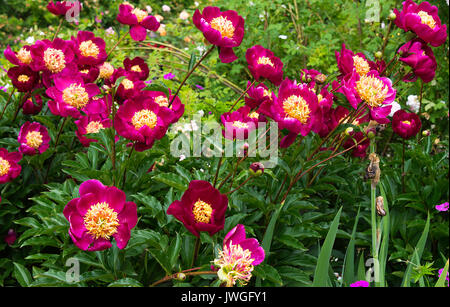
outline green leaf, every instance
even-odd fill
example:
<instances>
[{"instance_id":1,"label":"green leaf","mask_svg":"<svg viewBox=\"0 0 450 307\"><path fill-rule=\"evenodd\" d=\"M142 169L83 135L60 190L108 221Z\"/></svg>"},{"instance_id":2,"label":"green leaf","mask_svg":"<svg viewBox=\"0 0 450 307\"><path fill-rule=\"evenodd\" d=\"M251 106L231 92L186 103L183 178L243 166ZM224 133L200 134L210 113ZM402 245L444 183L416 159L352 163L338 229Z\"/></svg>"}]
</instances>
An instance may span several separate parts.
<instances>
[{"instance_id":1,"label":"green leaf","mask_svg":"<svg viewBox=\"0 0 450 307\"><path fill-rule=\"evenodd\" d=\"M448 283L446 280L446 278L449 266L449 261L448 259L443 270L436 284L435 283L435 287L446 287Z\"/></svg>"},{"instance_id":2,"label":"green leaf","mask_svg":"<svg viewBox=\"0 0 450 307\"><path fill-rule=\"evenodd\" d=\"M348 245L345 256L343 274L343 279L344 285L350 285L353 281L354 283L355 273L355 260L354 262L355 254L355 241L356 231L359 219L360 212L360 208L359 206L358 211L355 220L351 236L351 238Z\"/></svg>"},{"instance_id":3,"label":"green leaf","mask_svg":"<svg viewBox=\"0 0 450 307\"><path fill-rule=\"evenodd\" d=\"M19 283L22 287L27 287L31 284L33 280L29 271L21 264L14 262L13 261L14 267L14 276Z\"/></svg>"},{"instance_id":4,"label":"green leaf","mask_svg":"<svg viewBox=\"0 0 450 307\"><path fill-rule=\"evenodd\" d=\"M259 265L255 267L253 271L254 275L261 279L266 280L266 279L275 283L280 286L284 285L283 284L282 280L277 270L273 267L267 264L259 264Z\"/></svg>"},{"instance_id":5,"label":"green leaf","mask_svg":"<svg viewBox=\"0 0 450 307\"><path fill-rule=\"evenodd\" d=\"M175 188L181 191L185 191L188 187L188 183L184 180L178 175L171 173L166 173L162 174L159 174L153 177L154 180L161 182L167 185Z\"/></svg>"},{"instance_id":6,"label":"green leaf","mask_svg":"<svg viewBox=\"0 0 450 307\"><path fill-rule=\"evenodd\" d=\"M189 63L188 67L188 71L189 71L193 68L196 63L196 57L195 52L192 52Z\"/></svg>"},{"instance_id":7,"label":"green leaf","mask_svg":"<svg viewBox=\"0 0 450 307\"><path fill-rule=\"evenodd\" d=\"M143 285L138 281L134 279L130 278L124 278L119 280L118 280L109 284L108 287L143 287Z\"/></svg>"},{"instance_id":8,"label":"green leaf","mask_svg":"<svg viewBox=\"0 0 450 307\"><path fill-rule=\"evenodd\" d=\"M335 239L339 224L340 217L342 209L341 207L335 217L331 224L330 228L321 249L318 259L315 271L314 276L313 286L324 287L328 285L328 281L329 277L328 276L329 262Z\"/></svg>"}]
</instances>

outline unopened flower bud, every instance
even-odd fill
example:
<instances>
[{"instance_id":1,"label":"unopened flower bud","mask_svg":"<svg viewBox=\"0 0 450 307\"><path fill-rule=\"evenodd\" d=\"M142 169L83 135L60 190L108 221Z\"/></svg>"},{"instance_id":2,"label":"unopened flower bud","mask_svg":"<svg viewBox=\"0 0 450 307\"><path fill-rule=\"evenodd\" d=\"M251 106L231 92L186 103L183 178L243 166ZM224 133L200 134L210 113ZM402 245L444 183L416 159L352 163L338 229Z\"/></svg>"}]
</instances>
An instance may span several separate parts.
<instances>
[{"instance_id":1,"label":"unopened flower bud","mask_svg":"<svg viewBox=\"0 0 450 307\"><path fill-rule=\"evenodd\" d=\"M264 165L262 163L258 162L255 162L250 165L250 170L255 176L259 176L263 174L264 172Z\"/></svg>"},{"instance_id":2,"label":"unopened flower bud","mask_svg":"<svg viewBox=\"0 0 450 307\"><path fill-rule=\"evenodd\" d=\"M371 139L375 138L375 133L373 131L369 131L367 135L369 139Z\"/></svg>"},{"instance_id":3,"label":"unopened flower bud","mask_svg":"<svg viewBox=\"0 0 450 307\"><path fill-rule=\"evenodd\" d=\"M377 51L375 54L375 56L377 59L381 59L383 54L382 53L381 51Z\"/></svg>"},{"instance_id":4,"label":"unopened flower bud","mask_svg":"<svg viewBox=\"0 0 450 307\"><path fill-rule=\"evenodd\" d=\"M396 15L392 10L388 16L388 19L392 21L394 21L396 19Z\"/></svg>"},{"instance_id":5,"label":"unopened flower bud","mask_svg":"<svg viewBox=\"0 0 450 307\"><path fill-rule=\"evenodd\" d=\"M429 130L424 130L423 132L422 130L422 135L425 137L430 135L431 134Z\"/></svg>"},{"instance_id":6,"label":"unopened flower bud","mask_svg":"<svg viewBox=\"0 0 450 307\"><path fill-rule=\"evenodd\" d=\"M180 281L184 281L186 279L186 275L183 273L178 273L176 277L176 280Z\"/></svg>"},{"instance_id":7,"label":"unopened flower bud","mask_svg":"<svg viewBox=\"0 0 450 307\"><path fill-rule=\"evenodd\" d=\"M350 135L353 131L353 127L349 127L345 130L345 134L347 135Z\"/></svg>"},{"instance_id":8,"label":"unopened flower bud","mask_svg":"<svg viewBox=\"0 0 450 307\"><path fill-rule=\"evenodd\" d=\"M315 82L321 85L324 84L327 78L327 76L323 74L318 74L320 75L317 75L314 79Z\"/></svg>"}]
</instances>

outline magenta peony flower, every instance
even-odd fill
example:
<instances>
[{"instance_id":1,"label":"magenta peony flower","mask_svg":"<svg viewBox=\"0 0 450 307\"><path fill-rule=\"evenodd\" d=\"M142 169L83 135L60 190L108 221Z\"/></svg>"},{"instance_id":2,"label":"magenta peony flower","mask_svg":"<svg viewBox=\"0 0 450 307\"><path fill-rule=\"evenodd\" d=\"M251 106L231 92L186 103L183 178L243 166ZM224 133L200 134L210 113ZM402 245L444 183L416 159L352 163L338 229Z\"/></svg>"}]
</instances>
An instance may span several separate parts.
<instances>
[{"instance_id":1,"label":"magenta peony flower","mask_svg":"<svg viewBox=\"0 0 450 307\"><path fill-rule=\"evenodd\" d=\"M181 200L177 200L172 203L167 210L167 214L172 215L177 219L182 222L187 229L193 234L199 238L199 231L207 231L211 236L223 229L225 220L225 212L228 206L228 199L226 195L223 195L208 182L199 180L194 180L190 182L189 187L184 193Z\"/></svg>"},{"instance_id":2,"label":"magenta peony flower","mask_svg":"<svg viewBox=\"0 0 450 307\"><path fill-rule=\"evenodd\" d=\"M322 125L320 130L318 133L321 138L323 138L327 136L332 130L336 128L345 117L349 114L349 110L342 106L337 106L336 108L323 110L323 116Z\"/></svg>"},{"instance_id":3,"label":"magenta peony flower","mask_svg":"<svg viewBox=\"0 0 450 307\"><path fill-rule=\"evenodd\" d=\"M237 11L229 10L221 12L219 8L208 6L203 9L202 13L198 10L196 10L193 16L193 23L203 34L206 39L212 44L219 47L219 58L224 63L229 63L235 61L237 58L232 48L240 46L244 36L244 19L235 12Z\"/></svg>"},{"instance_id":4,"label":"magenta peony flower","mask_svg":"<svg viewBox=\"0 0 450 307\"><path fill-rule=\"evenodd\" d=\"M223 134L225 138L234 140L235 139L247 139L250 132L258 128L258 122L266 121L265 117L261 115L256 112L251 112L250 107L244 106L235 111L231 113L227 112L221 115L221 121L224 126Z\"/></svg>"},{"instance_id":5,"label":"magenta peony flower","mask_svg":"<svg viewBox=\"0 0 450 307\"><path fill-rule=\"evenodd\" d=\"M295 134L305 136L312 130L317 133L320 129L320 122L322 117L321 110L318 103L318 97L314 92L302 84L298 85L297 83L286 78L281 84L279 90L278 97L271 106L271 111L274 120L278 122L280 129L286 129Z\"/></svg>"},{"instance_id":6,"label":"magenta peony flower","mask_svg":"<svg viewBox=\"0 0 450 307\"><path fill-rule=\"evenodd\" d=\"M370 145L370 141L367 137L366 140L363 141L358 145L352 149L352 156L356 157L365 158L367 154L367 150ZM350 138L344 143L343 148L347 149L353 146L357 143L361 141L366 136L360 131L356 132L351 132L350 135L354 138Z\"/></svg>"},{"instance_id":7,"label":"magenta peony flower","mask_svg":"<svg viewBox=\"0 0 450 307\"><path fill-rule=\"evenodd\" d=\"M359 280L361 281L358 281L354 283L351 284L350 287L369 287L369 282L368 282L364 280Z\"/></svg>"},{"instance_id":8,"label":"magenta peony flower","mask_svg":"<svg viewBox=\"0 0 450 307\"><path fill-rule=\"evenodd\" d=\"M441 24L441 21L438 15L438 9L436 6L432 6L429 2L425 1L419 4L417 4L411 0L407 0L403 2L403 8L401 12L396 9L394 11L396 18L394 21L397 26L407 32L410 31L414 32L419 38L435 47L442 45L447 40L447 29L446 25Z\"/></svg>"},{"instance_id":9,"label":"magenta peony flower","mask_svg":"<svg viewBox=\"0 0 450 307\"><path fill-rule=\"evenodd\" d=\"M130 230L135 227L137 220L137 208L135 202L127 202L125 193L114 186L109 187L103 185L99 180L89 180L82 183L79 188L80 197L71 200L63 210L63 214L70 223L69 234L76 246L83 250L94 251L100 251L112 247L110 239L113 236L119 249L125 248L130 238Z\"/></svg>"},{"instance_id":10,"label":"magenta peony flower","mask_svg":"<svg viewBox=\"0 0 450 307\"><path fill-rule=\"evenodd\" d=\"M74 50L77 57L78 63L80 65L98 65L103 63L107 59L107 54L105 49L106 45L104 39L97 37L95 37L94 33L87 31L79 31L76 38L72 36L71 40L72 40L74 46Z\"/></svg>"},{"instance_id":11,"label":"magenta peony flower","mask_svg":"<svg viewBox=\"0 0 450 307\"><path fill-rule=\"evenodd\" d=\"M380 77L378 71L373 70L365 75L361 76L355 72L344 77L342 81L344 85L337 91L344 93L353 109L357 109L359 104L363 102L367 105L370 111L370 118L377 121L378 123L385 124L389 122L387 118L391 110L391 105L396 96L396 90L392 87L392 83L390 79L386 77Z\"/></svg>"},{"instance_id":12,"label":"magenta peony flower","mask_svg":"<svg viewBox=\"0 0 450 307\"><path fill-rule=\"evenodd\" d=\"M246 54L246 58L248 65L248 67L253 76L258 82L261 77L267 79L273 83L274 85L279 86L283 79L283 64L279 58L274 55L272 51L263 47L259 45L255 45L247 50Z\"/></svg>"},{"instance_id":13,"label":"magenta peony flower","mask_svg":"<svg viewBox=\"0 0 450 307\"><path fill-rule=\"evenodd\" d=\"M163 108L168 108L172 113L172 119L170 122L170 124L177 122L183 115L185 110L185 106L181 102L179 96L176 96L169 109L169 103L172 99L174 95L171 95L171 91L169 89L169 99L164 92L152 91L145 90L139 95L142 99L149 98L158 105Z\"/></svg>"},{"instance_id":14,"label":"magenta peony flower","mask_svg":"<svg viewBox=\"0 0 450 307\"><path fill-rule=\"evenodd\" d=\"M97 79L99 77L100 71L98 67L96 66L83 65L79 65L78 68L78 70L82 78L85 83L94 83Z\"/></svg>"},{"instance_id":15,"label":"magenta peony flower","mask_svg":"<svg viewBox=\"0 0 450 307\"><path fill-rule=\"evenodd\" d=\"M376 69L374 62L368 60L364 54L360 53L354 54L350 49L346 49L345 44L342 44L341 52L335 51L335 54L339 71L341 72L340 78L355 71L358 75L363 76L368 74L372 70Z\"/></svg>"},{"instance_id":16,"label":"magenta peony flower","mask_svg":"<svg viewBox=\"0 0 450 307\"><path fill-rule=\"evenodd\" d=\"M265 252L256 239L252 238L246 238L245 227L239 223L225 237L223 245L223 250L219 252L219 257L214 260L214 265L219 268L217 272L219 279L223 282L225 282L227 287L233 287L237 282L241 285L247 284L251 278L254 266L258 265L265 259Z\"/></svg>"},{"instance_id":17,"label":"magenta peony flower","mask_svg":"<svg viewBox=\"0 0 450 307\"><path fill-rule=\"evenodd\" d=\"M138 77L135 73L128 72L121 68L116 69L111 78L112 84L115 84L120 77L125 76L126 78L122 80L117 89L116 93L117 103L122 104L126 99L130 99L140 94L141 90L146 87L145 83L141 80Z\"/></svg>"},{"instance_id":18,"label":"magenta peony flower","mask_svg":"<svg viewBox=\"0 0 450 307\"><path fill-rule=\"evenodd\" d=\"M448 211L449 209L449 202L445 202L443 203L435 206L436 210L441 211L441 212Z\"/></svg>"},{"instance_id":19,"label":"magenta peony flower","mask_svg":"<svg viewBox=\"0 0 450 307\"><path fill-rule=\"evenodd\" d=\"M17 238L17 233L13 230L15 229L9 229L7 234L4 239L4 240L7 244L11 246L15 242Z\"/></svg>"},{"instance_id":20,"label":"magenta peony flower","mask_svg":"<svg viewBox=\"0 0 450 307\"><path fill-rule=\"evenodd\" d=\"M100 130L111 127L111 119L107 118L103 118L98 114L93 114L95 115L81 116L78 120L74 121L78 128L76 132L77 137L84 147L88 147L91 142L97 142L97 139L90 139L84 136L88 134L98 133Z\"/></svg>"},{"instance_id":21,"label":"magenta peony flower","mask_svg":"<svg viewBox=\"0 0 450 307\"><path fill-rule=\"evenodd\" d=\"M403 110L398 110L393 116L392 123L392 127L393 131L404 139L408 139L416 135L420 130L421 126L421 122L419 116L415 113L409 113Z\"/></svg>"},{"instance_id":22,"label":"magenta peony flower","mask_svg":"<svg viewBox=\"0 0 450 307\"><path fill-rule=\"evenodd\" d=\"M251 86L251 82L249 81L248 80L247 87L247 94L244 98L245 100L245 104L248 106L252 109L254 109L260 106L263 102L267 100L271 100L272 96L268 88L264 83L260 83L256 85Z\"/></svg>"},{"instance_id":23,"label":"magenta peony flower","mask_svg":"<svg viewBox=\"0 0 450 307\"><path fill-rule=\"evenodd\" d=\"M138 151L142 151L151 148L153 145L155 140L159 140L166 134L168 126L171 122L173 118L173 113L169 108L161 107L150 98L145 98L141 97L138 99L128 99L119 108L115 117L115 128L118 134L130 140L139 142L140 144L134 148Z\"/></svg>"},{"instance_id":24,"label":"magenta peony flower","mask_svg":"<svg viewBox=\"0 0 450 307\"><path fill-rule=\"evenodd\" d=\"M80 111L88 105L92 97L100 94L100 90L96 84L85 84L80 74L72 70L68 70L67 73L59 74L54 78L54 82L55 86L51 87L46 90L46 94L54 100L48 101L48 107L53 114L65 117L70 116L74 118L78 118L81 116Z\"/></svg>"},{"instance_id":25,"label":"magenta peony flower","mask_svg":"<svg viewBox=\"0 0 450 307\"><path fill-rule=\"evenodd\" d=\"M4 52L4 55L6 59L14 65L20 66L25 65L30 65L32 61L31 51L31 46L24 46L16 53L12 51L9 45L8 45Z\"/></svg>"},{"instance_id":26,"label":"magenta peony flower","mask_svg":"<svg viewBox=\"0 0 450 307\"><path fill-rule=\"evenodd\" d=\"M16 87L19 92L31 92L35 88L39 81L39 74L31 69L29 66L16 66L10 68L7 73L9 78L11 79L12 84Z\"/></svg>"},{"instance_id":27,"label":"magenta peony flower","mask_svg":"<svg viewBox=\"0 0 450 307\"><path fill-rule=\"evenodd\" d=\"M36 122L31 123L26 121L21 127L19 132L18 141L20 145L19 150L22 154L27 155L34 155L38 153L41 154L46 151L49 147L50 137L46 127Z\"/></svg>"},{"instance_id":28,"label":"magenta peony flower","mask_svg":"<svg viewBox=\"0 0 450 307\"><path fill-rule=\"evenodd\" d=\"M75 7L76 7L81 10L81 5L79 1L56 1L56 4L54 1L50 1L47 6L48 11L57 16L61 16L66 15L67 12L71 9Z\"/></svg>"},{"instance_id":29,"label":"magenta peony flower","mask_svg":"<svg viewBox=\"0 0 450 307\"><path fill-rule=\"evenodd\" d=\"M0 184L2 184L13 180L18 177L21 171L21 167L18 163L22 158L22 154L18 152L9 152L4 148L0 148Z\"/></svg>"},{"instance_id":30,"label":"magenta peony flower","mask_svg":"<svg viewBox=\"0 0 450 307\"><path fill-rule=\"evenodd\" d=\"M41 96L39 95L35 95L34 98L34 102L32 98L28 98L24 103L22 109L23 114L28 115L35 115L39 113L42 109L43 105L43 101Z\"/></svg>"},{"instance_id":31,"label":"magenta peony flower","mask_svg":"<svg viewBox=\"0 0 450 307\"><path fill-rule=\"evenodd\" d=\"M434 54L432 50L425 42L417 38L412 40L400 47L398 52L400 56L399 60L405 63L414 70L404 78L403 81L408 82L412 82L416 81L418 77L422 79L426 84L434 79L437 67L437 63Z\"/></svg>"},{"instance_id":32,"label":"magenta peony flower","mask_svg":"<svg viewBox=\"0 0 450 307\"><path fill-rule=\"evenodd\" d=\"M126 58L123 62L124 67L127 72L135 74L138 78L139 79L143 81L147 79L149 75L149 70L148 66L143 59L139 57L136 57L133 59Z\"/></svg>"},{"instance_id":33,"label":"magenta peony flower","mask_svg":"<svg viewBox=\"0 0 450 307\"><path fill-rule=\"evenodd\" d=\"M119 7L119 13L116 19L121 23L126 25L130 25L130 35L134 41L141 41L145 40L147 34L147 30L153 31L157 31L160 25L157 19L153 16L149 15L147 11L142 10L138 8L134 8L134 6L129 3L122 3Z\"/></svg>"}]
</instances>

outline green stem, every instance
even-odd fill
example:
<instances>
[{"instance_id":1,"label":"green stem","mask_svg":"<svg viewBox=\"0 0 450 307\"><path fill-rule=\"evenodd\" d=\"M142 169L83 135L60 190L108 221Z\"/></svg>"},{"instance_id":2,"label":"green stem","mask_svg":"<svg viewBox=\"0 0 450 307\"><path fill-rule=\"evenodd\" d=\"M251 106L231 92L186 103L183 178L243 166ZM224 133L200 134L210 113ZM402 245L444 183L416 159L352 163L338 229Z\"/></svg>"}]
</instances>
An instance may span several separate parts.
<instances>
[{"instance_id":1,"label":"green stem","mask_svg":"<svg viewBox=\"0 0 450 307\"><path fill-rule=\"evenodd\" d=\"M255 83L256 81L255 79L248 88L247 86L247 88L239 97L230 108L228 112L232 112L232 111L236 105L249 90Z\"/></svg>"},{"instance_id":2,"label":"green stem","mask_svg":"<svg viewBox=\"0 0 450 307\"><path fill-rule=\"evenodd\" d=\"M128 36L128 32L122 36L111 49L107 54L107 57L108 59L111 54L115 49L125 38L126 37Z\"/></svg>"},{"instance_id":3,"label":"green stem","mask_svg":"<svg viewBox=\"0 0 450 307\"><path fill-rule=\"evenodd\" d=\"M2 112L0 116L0 120L2 119L5 112L7 108L11 101L12 96L14 93L16 89L15 87L14 87L9 96L8 100L5 105L5 107L4 107Z\"/></svg>"},{"instance_id":4,"label":"green stem","mask_svg":"<svg viewBox=\"0 0 450 307\"><path fill-rule=\"evenodd\" d=\"M61 17L60 20L58 27L53 37L52 41L54 41L57 37L57 36L60 31L62 24L64 20L64 17Z\"/></svg>"},{"instance_id":5,"label":"green stem","mask_svg":"<svg viewBox=\"0 0 450 307\"><path fill-rule=\"evenodd\" d=\"M378 260L378 235L379 229L377 221L376 200L376 185L371 182L371 222L372 244L372 255L376 264ZM375 138L370 139L370 151L371 153L375 153L376 149L375 148ZM379 273L376 269L374 272L376 281L378 279L377 277Z\"/></svg>"},{"instance_id":6,"label":"green stem","mask_svg":"<svg viewBox=\"0 0 450 307\"><path fill-rule=\"evenodd\" d=\"M55 140L54 150L51 156L50 160L46 173L45 177L44 182L47 183L49 172L50 169L55 155L56 155L56 150L59 143L60 137L62 133L64 127L68 119L68 117L64 117L64 119L58 132L57 136Z\"/></svg>"},{"instance_id":7,"label":"green stem","mask_svg":"<svg viewBox=\"0 0 450 307\"><path fill-rule=\"evenodd\" d=\"M125 163L128 164L131 158L133 152L135 148L136 143L134 141L133 144L128 156L127 161L126 159ZM124 189L126 180L126 176L127 168L125 164L124 170L122 182L122 190Z\"/></svg>"},{"instance_id":8,"label":"green stem","mask_svg":"<svg viewBox=\"0 0 450 307\"><path fill-rule=\"evenodd\" d=\"M200 237L196 237L196 240L193 254L191 267L193 267L197 259L198 254L200 246Z\"/></svg>"}]
</instances>

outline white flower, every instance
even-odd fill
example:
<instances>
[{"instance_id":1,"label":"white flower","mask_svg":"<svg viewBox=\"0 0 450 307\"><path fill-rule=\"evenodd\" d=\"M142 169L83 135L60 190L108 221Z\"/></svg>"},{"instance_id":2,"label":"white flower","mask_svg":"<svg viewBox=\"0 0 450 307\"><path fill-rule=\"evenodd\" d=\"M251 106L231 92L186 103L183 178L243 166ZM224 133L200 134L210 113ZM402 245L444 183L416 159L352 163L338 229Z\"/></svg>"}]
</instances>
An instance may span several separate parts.
<instances>
[{"instance_id":1,"label":"white flower","mask_svg":"<svg viewBox=\"0 0 450 307\"><path fill-rule=\"evenodd\" d=\"M197 112L201 117L204 116L204 111L203 110L200 110Z\"/></svg>"},{"instance_id":2,"label":"white flower","mask_svg":"<svg viewBox=\"0 0 450 307\"><path fill-rule=\"evenodd\" d=\"M113 28L111 27L109 27L109 28L105 30L106 35L111 36L115 34L115 32Z\"/></svg>"},{"instance_id":3,"label":"white flower","mask_svg":"<svg viewBox=\"0 0 450 307\"><path fill-rule=\"evenodd\" d=\"M255 6L254 5L253 1L249 1L249 5L251 6Z\"/></svg>"},{"instance_id":4,"label":"white flower","mask_svg":"<svg viewBox=\"0 0 450 307\"><path fill-rule=\"evenodd\" d=\"M382 30L383 29L385 28L385 23L383 22L382 21L380 25Z\"/></svg>"},{"instance_id":5,"label":"white flower","mask_svg":"<svg viewBox=\"0 0 450 307\"><path fill-rule=\"evenodd\" d=\"M279 35L279 38L284 40L288 38L287 37L286 35Z\"/></svg>"},{"instance_id":6,"label":"white flower","mask_svg":"<svg viewBox=\"0 0 450 307\"><path fill-rule=\"evenodd\" d=\"M31 36L27 38L26 41L28 44L32 44L36 41L35 40L33 36Z\"/></svg>"},{"instance_id":7,"label":"white flower","mask_svg":"<svg viewBox=\"0 0 450 307\"><path fill-rule=\"evenodd\" d=\"M166 12L170 12L171 8L167 5L163 5L162 8L163 11Z\"/></svg>"},{"instance_id":8,"label":"white flower","mask_svg":"<svg viewBox=\"0 0 450 307\"><path fill-rule=\"evenodd\" d=\"M186 156L182 154L179 156L179 161L184 161L182 160L186 159Z\"/></svg>"},{"instance_id":9,"label":"white flower","mask_svg":"<svg viewBox=\"0 0 450 307\"><path fill-rule=\"evenodd\" d=\"M417 95L409 95L406 103L407 105L410 109L412 111L415 113L416 113L419 111L420 107L420 102Z\"/></svg>"},{"instance_id":10,"label":"white flower","mask_svg":"<svg viewBox=\"0 0 450 307\"><path fill-rule=\"evenodd\" d=\"M195 6L198 7L199 6L199 2L195 1L197 2L194 2Z\"/></svg>"},{"instance_id":11,"label":"white flower","mask_svg":"<svg viewBox=\"0 0 450 307\"><path fill-rule=\"evenodd\" d=\"M180 13L179 18L182 20L187 20L189 17L189 13L188 13L184 10Z\"/></svg>"},{"instance_id":12,"label":"white flower","mask_svg":"<svg viewBox=\"0 0 450 307\"><path fill-rule=\"evenodd\" d=\"M147 4L146 9L149 14L152 13L152 7L148 5Z\"/></svg>"},{"instance_id":13,"label":"white flower","mask_svg":"<svg viewBox=\"0 0 450 307\"><path fill-rule=\"evenodd\" d=\"M400 103L399 105L396 101L394 101L391 106L392 106L391 111L389 115L391 118L395 113L396 112L401 109Z\"/></svg>"}]
</instances>

